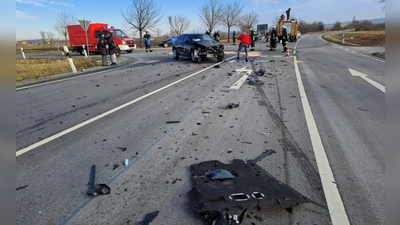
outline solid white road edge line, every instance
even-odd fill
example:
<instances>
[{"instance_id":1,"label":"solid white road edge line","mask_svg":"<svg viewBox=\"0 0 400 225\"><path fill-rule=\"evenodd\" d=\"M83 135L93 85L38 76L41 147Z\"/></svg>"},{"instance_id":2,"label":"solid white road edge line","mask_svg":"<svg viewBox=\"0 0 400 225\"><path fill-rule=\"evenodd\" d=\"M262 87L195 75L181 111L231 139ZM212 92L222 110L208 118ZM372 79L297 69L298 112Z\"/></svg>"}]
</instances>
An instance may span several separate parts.
<instances>
[{"instance_id":1,"label":"solid white road edge line","mask_svg":"<svg viewBox=\"0 0 400 225\"><path fill-rule=\"evenodd\" d=\"M83 122L51 136L31 145L22 149L17 151L16 153L16 157L17 157L34 149L38 147L54 140L69 133L78 129L82 127L98 120L115 112L133 104L150 96L181 82L194 76L202 72L222 63L223 62L219 62L194 73L188 76L174 82L158 89L140 97L133 100L115 108L101 114Z\"/></svg>"},{"instance_id":2,"label":"solid white road edge line","mask_svg":"<svg viewBox=\"0 0 400 225\"><path fill-rule=\"evenodd\" d=\"M297 63L296 55L294 57L294 62L296 77L297 81L304 113L312 144L317 164L318 169L321 179L321 181L325 195L327 204L331 219L333 225L350 225L350 223L347 215L337 186L331 169L329 163L320 135L317 128L307 96L302 81Z\"/></svg>"}]
</instances>

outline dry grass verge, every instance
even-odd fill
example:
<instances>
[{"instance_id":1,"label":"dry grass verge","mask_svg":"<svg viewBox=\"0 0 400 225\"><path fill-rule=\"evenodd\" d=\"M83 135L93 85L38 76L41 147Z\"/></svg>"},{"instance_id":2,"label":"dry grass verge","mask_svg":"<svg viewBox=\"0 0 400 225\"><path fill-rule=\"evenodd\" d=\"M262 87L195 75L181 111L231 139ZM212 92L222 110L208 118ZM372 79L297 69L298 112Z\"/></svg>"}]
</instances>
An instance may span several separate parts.
<instances>
[{"instance_id":1,"label":"dry grass verge","mask_svg":"<svg viewBox=\"0 0 400 225\"><path fill-rule=\"evenodd\" d=\"M385 46L385 31L351 31L349 32L344 32L345 36L344 45L351 46ZM324 38L328 41L333 42L337 44L342 44L342 32L336 32L332 33L326 34Z\"/></svg>"},{"instance_id":2,"label":"dry grass verge","mask_svg":"<svg viewBox=\"0 0 400 225\"><path fill-rule=\"evenodd\" d=\"M16 81L20 81L30 79L35 79L41 77L45 77L56 74L68 73L72 72L72 70L67 59L68 58L42 58L38 59L30 58L24 59L16 59ZM91 55L90 60L90 64L87 58L83 57L79 57L73 58L74 65L78 71L90 68L92 67L101 66L101 61L100 57L92 57Z\"/></svg>"}]
</instances>

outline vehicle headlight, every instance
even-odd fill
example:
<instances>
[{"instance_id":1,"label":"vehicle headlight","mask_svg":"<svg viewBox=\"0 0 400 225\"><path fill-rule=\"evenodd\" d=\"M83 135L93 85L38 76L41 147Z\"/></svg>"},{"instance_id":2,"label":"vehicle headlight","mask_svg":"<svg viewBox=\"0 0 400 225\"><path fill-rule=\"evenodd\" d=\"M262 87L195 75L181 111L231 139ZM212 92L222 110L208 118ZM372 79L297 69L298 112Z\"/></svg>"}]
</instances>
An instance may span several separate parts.
<instances>
[{"instance_id":1,"label":"vehicle headlight","mask_svg":"<svg viewBox=\"0 0 400 225\"><path fill-rule=\"evenodd\" d=\"M126 44L126 40L125 42L123 39L122 44Z\"/></svg>"}]
</instances>

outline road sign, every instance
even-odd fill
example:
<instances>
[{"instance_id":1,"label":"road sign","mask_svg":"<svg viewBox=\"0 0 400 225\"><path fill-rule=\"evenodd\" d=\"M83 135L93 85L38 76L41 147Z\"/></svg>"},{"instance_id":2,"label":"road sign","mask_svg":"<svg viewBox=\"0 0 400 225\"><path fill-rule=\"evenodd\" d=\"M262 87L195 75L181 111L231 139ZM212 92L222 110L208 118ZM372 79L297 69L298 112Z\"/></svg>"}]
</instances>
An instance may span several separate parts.
<instances>
[{"instance_id":1,"label":"road sign","mask_svg":"<svg viewBox=\"0 0 400 225\"><path fill-rule=\"evenodd\" d=\"M80 24L84 30L84 31L88 31L87 30L91 21L89 20L84 20L86 19L82 20L78 20Z\"/></svg>"},{"instance_id":2,"label":"road sign","mask_svg":"<svg viewBox=\"0 0 400 225\"><path fill-rule=\"evenodd\" d=\"M343 28L346 26L344 25L346 24L342 23L339 25Z\"/></svg>"}]
</instances>

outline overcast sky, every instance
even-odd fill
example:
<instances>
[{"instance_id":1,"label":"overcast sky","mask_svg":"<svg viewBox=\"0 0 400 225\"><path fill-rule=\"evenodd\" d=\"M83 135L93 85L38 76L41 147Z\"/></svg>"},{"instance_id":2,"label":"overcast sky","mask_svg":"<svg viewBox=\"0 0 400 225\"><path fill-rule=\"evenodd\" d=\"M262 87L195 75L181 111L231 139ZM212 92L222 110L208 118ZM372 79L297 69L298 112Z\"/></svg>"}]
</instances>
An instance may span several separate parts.
<instances>
[{"instance_id":1,"label":"overcast sky","mask_svg":"<svg viewBox=\"0 0 400 225\"><path fill-rule=\"evenodd\" d=\"M55 38L59 38L63 37L54 28L54 24L59 13L63 12L72 14L78 19L86 19L92 22L103 22L122 29L129 35L133 36L133 31L129 31L129 27L127 27L121 14L121 11L125 11L127 7L132 4L132 0L120 0L116 1L104 0L22 0L16 0L16 40L36 39L40 39L39 31L51 32L55 34ZM291 15L299 20L303 20L307 22L321 21L326 24L349 21L355 16L357 20L365 20L385 17L385 12L381 8L385 5L376 0L250 0L244 1L240 1L244 8L244 12L255 12L258 16L258 24L271 24L274 19L284 13L289 8L291 8ZM158 28L166 34L169 30L167 20L168 16L183 16L187 18L191 21L191 26L187 32L204 32L205 26L201 22L197 13L202 5L209 0L197 0L193 1L183 0L154 0L160 6L163 13L163 18ZM219 0L220 3L225 4L233 2L233 0ZM220 25L219 30L225 31L228 30Z\"/></svg>"}]
</instances>

